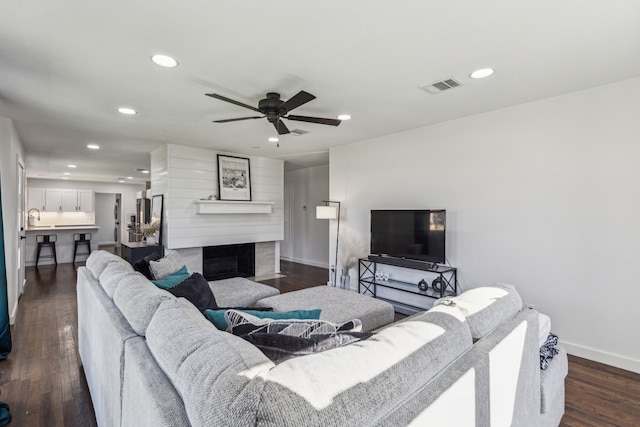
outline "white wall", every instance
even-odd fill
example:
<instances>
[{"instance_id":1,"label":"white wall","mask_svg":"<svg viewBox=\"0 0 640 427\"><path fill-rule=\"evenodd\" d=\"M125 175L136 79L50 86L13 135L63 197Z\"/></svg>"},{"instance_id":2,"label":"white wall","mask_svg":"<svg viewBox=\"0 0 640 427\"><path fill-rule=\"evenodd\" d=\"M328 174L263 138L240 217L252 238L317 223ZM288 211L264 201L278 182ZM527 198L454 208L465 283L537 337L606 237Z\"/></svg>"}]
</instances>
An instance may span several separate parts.
<instances>
[{"instance_id":1,"label":"white wall","mask_svg":"<svg viewBox=\"0 0 640 427\"><path fill-rule=\"evenodd\" d=\"M272 214L196 214L196 201L217 194L217 151L170 144L151 153L151 186L152 194L164 194L163 209L163 244L171 249L198 247L239 243L278 241L283 239L283 184L284 180L283 161L255 156L240 156L250 158L251 193L253 201L274 202Z\"/></svg>"},{"instance_id":2,"label":"white wall","mask_svg":"<svg viewBox=\"0 0 640 427\"><path fill-rule=\"evenodd\" d=\"M82 181L62 180L56 180L33 178L27 178L27 186L37 188L90 189L97 193L104 193L121 194L121 205L122 213L120 242L128 242L128 237L126 225L128 221L127 213L136 213L136 192L146 189L144 184L126 184ZM108 214L113 215L113 207L111 207ZM109 233L114 232L110 229Z\"/></svg>"},{"instance_id":3,"label":"white wall","mask_svg":"<svg viewBox=\"0 0 640 427\"><path fill-rule=\"evenodd\" d=\"M640 119L640 78L618 83L335 148L330 151L330 193L332 199L344 201L344 219L353 234L369 241L369 210L380 208L447 208L447 255L451 263L459 268L460 285L465 289L502 281L516 285L524 300L552 317L552 328L571 353L640 373L640 311L637 307L640 300Z\"/></svg>"},{"instance_id":4,"label":"white wall","mask_svg":"<svg viewBox=\"0 0 640 427\"><path fill-rule=\"evenodd\" d=\"M2 213L7 284L8 307L11 325L14 323L17 312L19 292L18 276L17 272L18 258L17 252L19 233L18 235L19 224L17 215L18 207L18 201L17 158L24 160L24 153L22 145L11 120L0 117L0 176L2 196Z\"/></svg>"},{"instance_id":5,"label":"white wall","mask_svg":"<svg viewBox=\"0 0 640 427\"><path fill-rule=\"evenodd\" d=\"M329 220L316 220L315 215L315 207L322 204L321 201L329 199L329 165L320 166L285 172L284 179L290 190L290 214L289 218L290 234L290 256L284 259L296 262L320 267L329 268L328 250L329 246ZM332 239L334 246L336 240Z\"/></svg>"}]
</instances>

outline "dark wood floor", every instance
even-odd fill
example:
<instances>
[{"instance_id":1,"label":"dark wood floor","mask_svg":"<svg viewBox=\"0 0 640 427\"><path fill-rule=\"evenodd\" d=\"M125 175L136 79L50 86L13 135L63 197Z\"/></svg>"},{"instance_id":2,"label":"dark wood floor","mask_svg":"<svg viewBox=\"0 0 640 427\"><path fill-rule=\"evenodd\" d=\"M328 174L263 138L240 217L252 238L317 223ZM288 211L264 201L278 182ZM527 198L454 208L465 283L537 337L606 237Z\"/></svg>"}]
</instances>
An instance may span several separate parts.
<instances>
[{"instance_id":1,"label":"dark wood floor","mask_svg":"<svg viewBox=\"0 0 640 427\"><path fill-rule=\"evenodd\" d=\"M89 394L77 351L76 271L73 264L60 264L57 268L46 266L26 268L27 286L20 300L16 326L12 327L13 351L5 361L0 361L0 400L9 403L13 417L12 426L96 426ZM640 375L576 357L569 356L569 375L566 381L566 412L560 425L568 427L640 426ZM283 261L280 268L286 277L261 281L284 292L325 284L328 276L327 270Z\"/></svg>"}]
</instances>

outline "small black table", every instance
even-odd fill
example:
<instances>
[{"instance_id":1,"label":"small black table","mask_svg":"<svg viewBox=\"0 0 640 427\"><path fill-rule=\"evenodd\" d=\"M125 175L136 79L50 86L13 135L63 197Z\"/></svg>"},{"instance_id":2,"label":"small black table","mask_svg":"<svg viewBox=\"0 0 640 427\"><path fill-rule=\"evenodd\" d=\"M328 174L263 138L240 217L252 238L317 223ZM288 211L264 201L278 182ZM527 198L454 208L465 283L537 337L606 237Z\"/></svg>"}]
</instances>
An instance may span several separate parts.
<instances>
[{"instance_id":1,"label":"small black table","mask_svg":"<svg viewBox=\"0 0 640 427\"><path fill-rule=\"evenodd\" d=\"M149 246L143 242L130 242L126 243L121 243L121 257L127 261L132 265L139 260L155 252L162 256L164 251L164 247L160 245L153 245Z\"/></svg>"}]
</instances>

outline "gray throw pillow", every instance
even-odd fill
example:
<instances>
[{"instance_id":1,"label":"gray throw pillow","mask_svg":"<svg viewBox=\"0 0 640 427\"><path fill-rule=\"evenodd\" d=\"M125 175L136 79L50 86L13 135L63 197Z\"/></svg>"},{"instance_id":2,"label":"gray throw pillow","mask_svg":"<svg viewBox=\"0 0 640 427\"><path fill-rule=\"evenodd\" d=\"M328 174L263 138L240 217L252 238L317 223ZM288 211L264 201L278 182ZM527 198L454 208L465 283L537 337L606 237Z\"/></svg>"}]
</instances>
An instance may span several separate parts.
<instances>
[{"instance_id":1,"label":"gray throw pillow","mask_svg":"<svg viewBox=\"0 0 640 427\"><path fill-rule=\"evenodd\" d=\"M162 279L171 274L176 272L181 269L184 264L179 254L175 251L173 251L162 258L156 261L151 260L149 263L149 267L154 279L157 280Z\"/></svg>"}]
</instances>

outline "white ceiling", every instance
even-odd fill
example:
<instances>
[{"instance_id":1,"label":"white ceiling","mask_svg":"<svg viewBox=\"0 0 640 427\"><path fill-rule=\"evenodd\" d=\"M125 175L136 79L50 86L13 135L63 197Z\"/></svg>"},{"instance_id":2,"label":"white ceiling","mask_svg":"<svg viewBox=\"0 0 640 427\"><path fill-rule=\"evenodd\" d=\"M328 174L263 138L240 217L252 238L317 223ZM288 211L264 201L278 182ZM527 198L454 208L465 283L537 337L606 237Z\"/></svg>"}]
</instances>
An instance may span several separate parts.
<instances>
[{"instance_id":1,"label":"white ceiling","mask_svg":"<svg viewBox=\"0 0 640 427\"><path fill-rule=\"evenodd\" d=\"M132 175L138 183L149 178L134 170L149 167L149 152L167 143L206 147L243 154L282 158L290 169L328 162L328 148L336 146L626 79L640 76L640 1L559 0L413 1L363 0L310 2L298 0L189 1L127 0L92 1L0 0L0 116L11 118L24 145L29 177L60 178L70 162L78 165L71 179L109 181ZM279 92L285 100L304 89L318 98L296 109L293 114L334 118L344 112L354 117L337 127L288 121L289 128L310 131L305 136L282 135L279 148L266 140L276 132L266 119L217 124L213 120L255 115L252 111L203 95L214 92L254 106L269 91ZM464 86L436 95L430 95L418 87L453 76ZM180 65L172 70L158 67L149 60L155 52L175 56ZM496 73L485 80L471 80L468 73L482 67L495 67ZM140 114L124 117L116 111L119 106L133 106ZM103 148L96 152L85 149L88 142L99 143Z\"/></svg>"}]
</instances>

